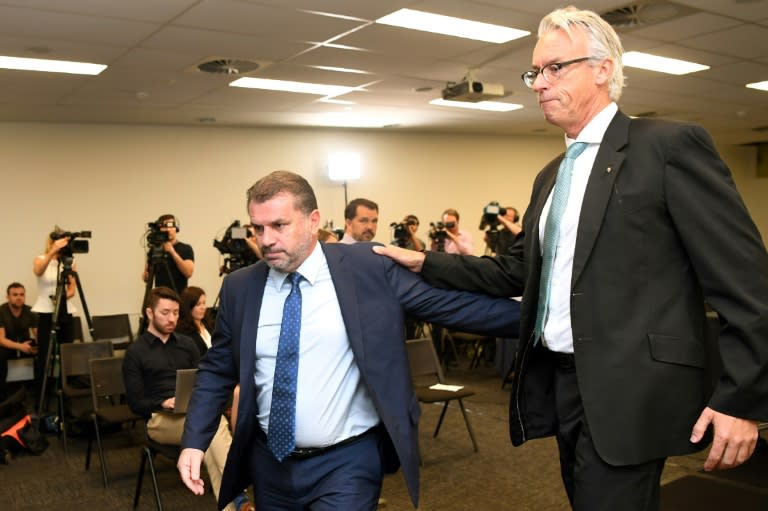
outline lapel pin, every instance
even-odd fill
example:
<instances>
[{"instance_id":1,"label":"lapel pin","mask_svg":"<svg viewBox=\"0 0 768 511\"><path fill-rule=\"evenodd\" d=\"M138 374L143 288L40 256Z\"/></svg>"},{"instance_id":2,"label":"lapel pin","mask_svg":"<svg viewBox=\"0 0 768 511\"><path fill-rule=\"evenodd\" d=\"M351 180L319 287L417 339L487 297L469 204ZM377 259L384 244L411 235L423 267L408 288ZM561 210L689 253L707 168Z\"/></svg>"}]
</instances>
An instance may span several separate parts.
<instances>
[{"instance_id":1,"label":"lapel pin","mask_svg":"<svg viewBox=\"0 0 768 511\"><path fill-rule=\"evenodd\" d=\"M608 173L611 173L613 169L612 166L608 166L606 169L607 174Z\"/></svg>"}]
</instances>

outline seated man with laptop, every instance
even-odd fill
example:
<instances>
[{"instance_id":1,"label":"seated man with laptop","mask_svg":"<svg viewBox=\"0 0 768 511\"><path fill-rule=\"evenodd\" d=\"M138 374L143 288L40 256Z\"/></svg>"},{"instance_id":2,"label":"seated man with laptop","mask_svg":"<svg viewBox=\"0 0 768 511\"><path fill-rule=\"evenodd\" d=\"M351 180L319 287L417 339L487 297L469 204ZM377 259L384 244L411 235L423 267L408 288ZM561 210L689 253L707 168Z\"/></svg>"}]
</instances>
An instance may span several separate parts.
<instances>
[{"instance_id":1,"label":"seated man with laptop","mask_svg":"<svg viewBox=\"0 0 768 511\"><path fill-rule=\"evenodd\" d=\"M123 374L128 404L132 411L146 418L148 435L158 443L180 445L183 431L186 409L194 382L194 372L198 365L200 355L197 347L192 339L183 335L174 333L179 315L179 297L173 290L163 287L156 287L150 291L146 306L148 325L146 331L128 346L123 363ZM226 459L232 439L226 420L222 417L217 431L204 459L214 494L217 498ZM245 496L241 495L225 509L241 511L254 509Z\"/></svg>"}]
</instances>

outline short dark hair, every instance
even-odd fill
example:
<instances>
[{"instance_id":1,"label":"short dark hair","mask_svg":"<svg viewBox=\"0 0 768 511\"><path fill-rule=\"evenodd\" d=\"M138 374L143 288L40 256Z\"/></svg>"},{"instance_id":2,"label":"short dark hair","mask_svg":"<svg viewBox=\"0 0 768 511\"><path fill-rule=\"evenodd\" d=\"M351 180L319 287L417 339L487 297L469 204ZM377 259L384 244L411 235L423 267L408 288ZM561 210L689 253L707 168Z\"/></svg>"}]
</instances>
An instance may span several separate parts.
<instances>
[{"instance_id":1,"label":"short dark hair","mask_svg":"<svg viewBox=\"0 0 768 511\"><path fill-rule=\"evenodd\" d=\"M413 222L416 224L420 223L419 222L419 220L417 216L413 214L408 214L405 218L404 220L406 224L407 223Z\"/></svg>"},{"instance_id":2,"label":"short dark hair","mask_svg":"<svg viewBox=\"0 0 768 511\"><path fill-rule=\"evenodd\" d=\"M12 289L19 288L25 289L24 285L18 282L13 282L7 286L7 294L10 294L10 290Z\"/></svg>"},{"instance_id":3,"label":"short dark hair","mask_svg":"<svg viewBox=\"0 0 768 511\"><path fill-rule=\"evenodd\" d=\"M298 210L307 215L318 209L317 200L313 190L308 181L298 174L293 172L283 170L275 171L260 179L247 190L247 205L254 203L260 204L269 200L281 193L289 193L295 197L294 205Z\"/></svg>"},{"instance_id":4,"label":"short dark hair","mask_svg":"<svg viewBox=\"0 0 768 511\"><path fill-rule=\"evenodd\" d=\"M448 208L443 212L442 216L448 215L455 216L457 221L461 220L457 210L452 208Z\"/></svg>"},{"instance_id":5,"label":"short dark hair","mask_svg":"<svg viewBox=\"0 0 768 511\"><path fill-rule=\"evenodd\" d=\"M175 215L167 213L168 214L164 214L159 217L156 223L159 225L161 225L168 221L173 221L175 225L176 223L176 219Z\"/></svg>"},{"instance_id":6,"label":"short dark hair","mask_svg":"<svg viewBox=\"0 0 768 511\"><path fill-rule=\"evenodd\" d=\"M178 294L172 289L167 287L159 286L150 290L147 300L146 307L154 310L161 299L165 299L173 301L180 304L180 299Z\"/></svg>"},{"instance_id":7,"label":"short dark hair","mask_svg":"<svg viewBox=\"0 0 768 511\"><path fill-rule=\"evenodd\" d=\"M378 205L374 202L370 200L363 198L356 198L348 203L346 207L345 206L344 217L345 219L350 220L354 219L356 215L358 206L362 206L368 209L374 210L378 212Z\"/></svg>"}]
</instances>

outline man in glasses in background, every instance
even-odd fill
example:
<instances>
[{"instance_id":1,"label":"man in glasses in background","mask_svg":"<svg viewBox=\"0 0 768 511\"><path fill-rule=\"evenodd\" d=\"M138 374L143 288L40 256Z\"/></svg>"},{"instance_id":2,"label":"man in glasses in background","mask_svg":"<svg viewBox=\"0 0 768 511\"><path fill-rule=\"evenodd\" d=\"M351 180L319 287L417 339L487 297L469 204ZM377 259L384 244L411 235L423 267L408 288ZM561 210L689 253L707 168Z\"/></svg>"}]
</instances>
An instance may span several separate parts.
<instances>
[{"instance_id":1,"label":"man in glasses in background","mask_svg":"<svg viewBox=\"0 0 768 511\"><path fill-rule=\"evenodd\" d=\"M523 74L524 83L536 93L546 120L564 131L567 151L548 164L536 178L521 232L507 257L481 258L376 247L374 251L391 256L439 286L487 292L499 296L523 295L518 353L510 411L510 431L515 446L533 438L555 436L559 447L561 474L571 504L576 511L658 511L660 480L666 458L702 450L714 438L703 467L706 471L737 466L750 458L758 438L757 421L768 419L768 257L761 238L708 134L699 126L652 119L631 119L616 106L623 86L622 45L614 29L596 13L571 7L554 11L541 20L530 71ZM706 332L705 300L720 316L719 348L709 345Z\"/></svg>"}]
</instances>

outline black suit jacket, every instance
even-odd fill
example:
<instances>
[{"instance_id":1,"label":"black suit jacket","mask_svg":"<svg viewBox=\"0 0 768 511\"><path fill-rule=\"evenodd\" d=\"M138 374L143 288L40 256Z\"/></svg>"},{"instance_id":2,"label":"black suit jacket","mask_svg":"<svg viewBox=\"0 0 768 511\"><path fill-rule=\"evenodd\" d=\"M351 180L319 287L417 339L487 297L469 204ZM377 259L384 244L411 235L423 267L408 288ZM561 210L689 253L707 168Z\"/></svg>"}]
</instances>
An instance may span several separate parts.
<instances>
[{"instance_id":1,"label":"black suit jacket","mask_svg":"<svg viewBox=\"0 0 768 511\"><path fill-rule=\"evenodd\" d=\"M736 190L730 174L707 133L698 126L643 119L631 120L619 111L606 131L588 181L578 225L571 286L571 316L577 374L584 408L597 451L604 460L615 465L634 464L661 457L688 453L704 446L689 443L691 429L705 406L740 418L763 419L768 417L768 259L758 232ZM542 346L534 347L531 339L536 315L541 265L539 225L542 210L553 185L562 155L544 168L535 180L531 199L512 258L462 258L430 253L424 265L424 277L440 285L488 291L501 296L523 294L520 349L510 412L510 430L514 444L555 433L555 411L551 389L552 366L544 360ZM705 331L705 299L720 315L723 327L718 340L724 368L713 390L711 383L712 366Z\"/></svg>"},{"instance_id":2,"label":"black suit jacket","mask_svg":"<svg viewBox=\"0 0 768 511\"><path fill-rule=\"evenodd\" d=\"M403 309L415 317L471 331L505 335L517 326L520 311L517 302L469 293L440 290L429 286L417 275L372 252L372 243L359 243L354 245L330 244L323 246L354 358L390 440L385 458L395 462L388 468L396 470L398 459L413 501L417 506L419 486L418 435L419 404L413 392L404 339ZM236 431L227 460L219 496L220 509L252 481L247 468L257 428L256 391L253 383L259 314L268 270L263 261L232 273L225 279L220 296L220 306L211 348L201 362L185 425L183 446L205 450L216 430L217 420L234 385L239 382L241 386Z\"/></svg>"}]
</instances>

